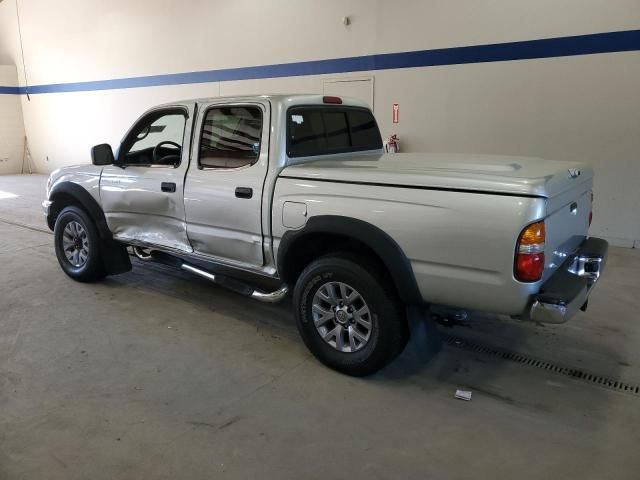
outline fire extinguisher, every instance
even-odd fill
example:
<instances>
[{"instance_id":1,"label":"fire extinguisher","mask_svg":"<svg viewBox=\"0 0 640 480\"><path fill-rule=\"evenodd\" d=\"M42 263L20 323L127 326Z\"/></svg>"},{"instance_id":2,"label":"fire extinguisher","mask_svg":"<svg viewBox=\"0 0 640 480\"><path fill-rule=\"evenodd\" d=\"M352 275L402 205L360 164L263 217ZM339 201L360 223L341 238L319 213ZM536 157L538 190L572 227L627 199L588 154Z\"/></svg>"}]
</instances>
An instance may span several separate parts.
<instances>
[{"instance_id":1,"label":"fire extinguisher","mask_svg":"<svg viewBox=\"0 0 640 480\"><path fill-rule=\"evenodd\" d=\"M385 140L384 145L384 149L386 153L398 153L400 150L399 138L398 138L397 134L392 134Z\"/></svg>"}]
</instances>

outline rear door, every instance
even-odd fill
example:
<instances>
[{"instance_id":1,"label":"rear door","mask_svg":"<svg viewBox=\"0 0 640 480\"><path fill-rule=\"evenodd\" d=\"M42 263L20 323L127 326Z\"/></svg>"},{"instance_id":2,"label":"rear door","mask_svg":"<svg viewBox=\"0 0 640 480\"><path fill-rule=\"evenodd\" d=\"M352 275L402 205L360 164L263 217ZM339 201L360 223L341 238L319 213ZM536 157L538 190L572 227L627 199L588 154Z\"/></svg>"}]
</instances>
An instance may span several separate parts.
<instances>
[{"instance_id":1,"label":"rear door","mask_svg":"<svg viewBox=\"0 0 640 480\"><path fill-rule=\"evenodd\" d=\"M214 102L199 106L195 135L197 139L192 155L193 164L188 174L185 186L185 210L187 222L187 234L195 252L219 260L255 267L264 265L262 211L262 196L268 165L270 103L266 102L232 103Z\"/></svg>"},{"instance_id":2,"label":"rear door","mask_svg":"<svg viewBox=\"0 0 640 480\"><path fill-rule=\"evenodd\" d=\"M187 238L183 197L184 179L188 167L192 121L195 104L159 108L149 112L136 122L121 144L116 165L107 166L103 170L100 183L100 196L107 223L115 238L126 242L156 245L188 252L193 251Z\"/></svg>"}]
</instances>

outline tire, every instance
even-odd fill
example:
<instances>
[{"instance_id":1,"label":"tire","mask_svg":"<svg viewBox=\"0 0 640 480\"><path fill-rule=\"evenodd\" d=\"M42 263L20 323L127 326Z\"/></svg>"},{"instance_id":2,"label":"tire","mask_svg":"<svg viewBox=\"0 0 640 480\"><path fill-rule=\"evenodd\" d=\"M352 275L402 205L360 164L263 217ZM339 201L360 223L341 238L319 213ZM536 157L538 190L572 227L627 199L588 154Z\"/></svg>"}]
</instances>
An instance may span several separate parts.
<instances>
[{"instance_id":1,"label":"tire","mask_svg":"<svg viewBox=\"0 0 640 480\"><path fill-rule=\"evenodd\" d=\"M91 217L81 208L74 206L70 206L63 209L56 219L54 230L54 237L56 256L61 267L68 276L77 281L84 282L90 282L102 279L106 276L103 263L99 234Z\"/></svg>"},{"instance_id":2,"label":"tire","mask_svg":"<svg viewBox=\"0 0 640 480\"><path fill-rule=\"evenodd\" d=\"M350 255L332 254L315 260L305 268L296 283L293 296L297 326L304 342L315 357L330 368L351 376L366 376L374 373L388 364L402 351L408 338L408 326L402 305L393 287L376 268L373 262ZM344 313L339 313L336 308Z\"/></svg>"}]
</instances>

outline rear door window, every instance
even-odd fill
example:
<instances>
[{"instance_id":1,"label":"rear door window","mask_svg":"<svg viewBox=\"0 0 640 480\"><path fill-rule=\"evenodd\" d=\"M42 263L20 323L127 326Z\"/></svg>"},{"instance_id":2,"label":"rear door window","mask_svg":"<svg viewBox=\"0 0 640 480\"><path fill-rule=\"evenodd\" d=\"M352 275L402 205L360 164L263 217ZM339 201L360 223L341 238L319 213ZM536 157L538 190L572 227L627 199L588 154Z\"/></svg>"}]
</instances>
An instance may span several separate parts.
<instances>
[{"instance_id":1,"label":"rear door window","mask_svg":"<svg viewBox=\"0 0 640 480\"><path fill-rule=\"evenodd\" d=\"M290 158L298 157L381 149L382 142L378 128L372 113L367 109L355 107L336 107L311 106L307 107L294 107L288 110L287 141L287 153Z\"/></svg>"},{"instance_id":2,"label":"rear door window","mask_svg":"<svg viewBox=\"0 0 640 480\"><path fill-rule=\"evenodd\" d=\"M205 168L222 168L226 169L243 167L252 165L258 160L260 152L260 143L262 128L262 110L255 106L237 105L239 106L223 106L210 108L206 113L200 141L199 166Z\"/></svg>"}]
</instances>

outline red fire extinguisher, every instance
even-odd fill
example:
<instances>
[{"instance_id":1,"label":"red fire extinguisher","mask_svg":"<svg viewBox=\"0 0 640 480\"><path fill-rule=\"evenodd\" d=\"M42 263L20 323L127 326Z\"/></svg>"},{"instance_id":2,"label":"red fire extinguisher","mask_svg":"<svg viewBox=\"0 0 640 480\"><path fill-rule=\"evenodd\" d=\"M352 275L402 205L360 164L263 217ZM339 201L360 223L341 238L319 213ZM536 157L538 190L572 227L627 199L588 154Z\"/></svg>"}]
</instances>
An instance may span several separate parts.
<instances>
[{"instance_id":1,"label":"red fire extinguisher","mask_svg":"<svg viewBox=\"0 0 640 480\"><path fill-rule=\"evenodd\" d=\"M400 149L399 140L397 134L393 134L387 138L384 143L384 149L386 153L398 153Z\"/></svg>"}]
</instances>

